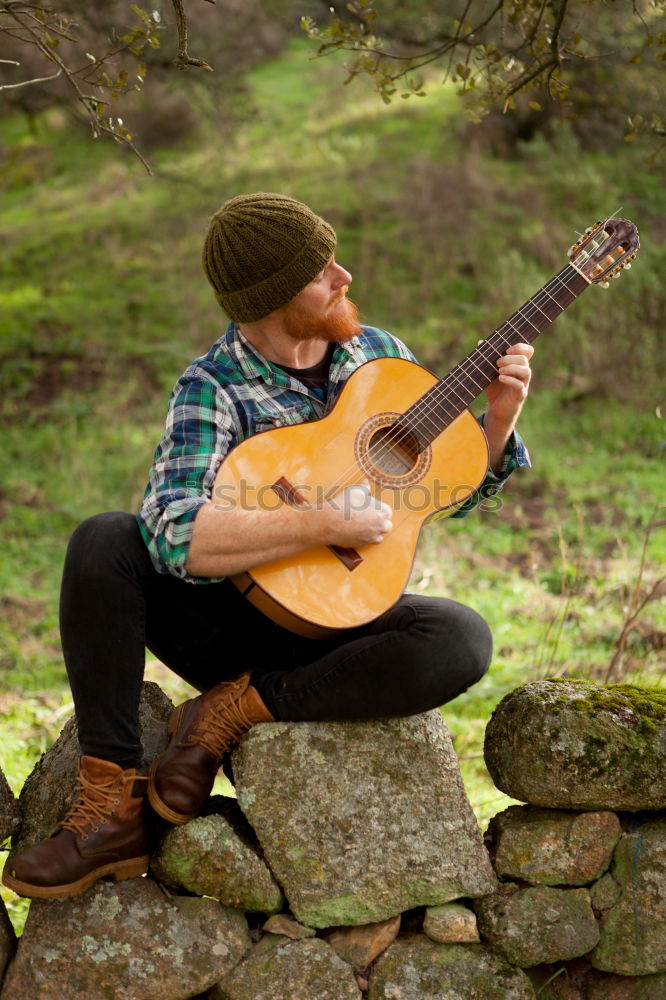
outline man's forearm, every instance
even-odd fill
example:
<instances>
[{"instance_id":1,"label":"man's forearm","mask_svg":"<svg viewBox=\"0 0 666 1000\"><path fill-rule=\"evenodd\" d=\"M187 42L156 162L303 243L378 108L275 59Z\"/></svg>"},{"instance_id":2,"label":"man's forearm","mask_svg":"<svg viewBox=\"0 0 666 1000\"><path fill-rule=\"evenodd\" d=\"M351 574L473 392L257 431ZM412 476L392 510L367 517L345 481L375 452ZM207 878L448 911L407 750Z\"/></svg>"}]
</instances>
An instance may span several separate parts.
<instances>
[{"instance_id":1,"label":"man's forearm","mask_svg":"<svg viewBox=\"0 0 666 1000\"><path fill-rule=\"evenodd\" d=\"M276 510L221 510L211 503L201 508L196 517L188 557L185 567L189 575L204 577L221 577L236 574L261 564L292 555L316 543L318 539L313 519L317 514L317 510L301 510L284 505Z\"/></svg>"},{"instance_id":2,"label":"man's forearm","mask_svg":"<svg viewBox=\"0 0 666 1000\"><path fill-rule=\"evenodd\" d=\"M276 509L248 509L240 506L225 510L213 503L206 504L197 513L185 569L191 576L218 577L233 575L274 560L287 557L316 545L339 545L343 547L357 547L379 544L392 528L392 510L388 505L373 497L366 483L349 486L334 498L322 504L294 507L284 504Z\"/></svg>"},{"instance_id":3,"label":"man's forearm","mask_svg":"<svg viewBox=\"0 0 666 1000\"><path fill-rule=\"evenodd\" d=\"M516 425L517 419L508 423L496 421L487 410L483 422L483 428L488 442L489 454L489 466L496 475L500 475L502 471L507 445Z\"/></svg>"}]
</instances>

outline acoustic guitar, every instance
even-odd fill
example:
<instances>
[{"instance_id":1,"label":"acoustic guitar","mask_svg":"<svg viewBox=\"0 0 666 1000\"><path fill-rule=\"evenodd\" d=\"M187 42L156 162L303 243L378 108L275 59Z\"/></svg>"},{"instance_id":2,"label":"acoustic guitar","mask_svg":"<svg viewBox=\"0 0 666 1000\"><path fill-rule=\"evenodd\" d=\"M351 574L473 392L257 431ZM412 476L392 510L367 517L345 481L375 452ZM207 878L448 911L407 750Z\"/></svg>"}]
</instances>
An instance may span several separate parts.
<instances>
[{"instance_id":1,"label":"acoustic guitar","mask_svg":"<svg viewBox=\"0 0 666 1000\"><path fill-rule=\"evenodd\" d=\"M534 341L591 283L605 285L630 265L640 245L635 225L625 219L611 218L594 224L569 251L570 262L441 380L415 362L390 358L367 361L350 376L329 414L317 421L277 428L249 437L232 449L221 465L216 478L214 496L269 508L327 502L352 485L368 482L372 495L391 506L393 527L380 544L354 549L321 545L257 567L232 577L233 582L254 605L283 627L302 635L319 639L372 621L399 599L408 581L421 528L429 518L453 514L483 482L488 468L488 447L482 428L467 407L497 376L496 362L512 344Z\"/></svg>"}]
</instances>

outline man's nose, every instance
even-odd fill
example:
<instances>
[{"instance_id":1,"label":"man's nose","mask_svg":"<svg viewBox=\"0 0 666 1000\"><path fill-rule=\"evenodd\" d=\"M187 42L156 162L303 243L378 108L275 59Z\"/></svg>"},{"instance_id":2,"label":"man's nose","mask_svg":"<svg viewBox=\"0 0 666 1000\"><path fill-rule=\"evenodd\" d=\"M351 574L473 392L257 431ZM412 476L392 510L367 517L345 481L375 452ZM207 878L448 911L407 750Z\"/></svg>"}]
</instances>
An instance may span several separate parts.
<instances>
[{"instance_id":1,"label":"man's nose","mask_svg":"<svg viewBox=\"0 0 666 1000\"><path fill-rule=\"evenodd\" d=\"M334 268L335 268L333 276L333 284L336 289L345 285L349 285L352 281L352 275L346 269L336 262L335 263Z\"/></svg>"}]
</instances>

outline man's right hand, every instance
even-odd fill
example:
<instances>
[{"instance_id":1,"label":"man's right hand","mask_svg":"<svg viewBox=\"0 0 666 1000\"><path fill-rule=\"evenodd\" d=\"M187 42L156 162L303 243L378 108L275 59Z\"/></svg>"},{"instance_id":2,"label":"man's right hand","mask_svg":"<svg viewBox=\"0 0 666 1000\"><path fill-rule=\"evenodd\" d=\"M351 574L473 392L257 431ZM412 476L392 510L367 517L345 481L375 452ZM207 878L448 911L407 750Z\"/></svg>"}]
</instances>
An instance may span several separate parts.
<instances>
[{"instance_id":1,"label":"man's right hand","mask_svg":"<svg viewBox=\"0 0 666 1000\"><path fill-rule=\"evenodd\" d=\"M371 495L369 484L366 482L346 488L325 504L322 510L323 543L355 548L371 544L379 544L392 528L392 508Z\"/></svg>"}]
</instances>

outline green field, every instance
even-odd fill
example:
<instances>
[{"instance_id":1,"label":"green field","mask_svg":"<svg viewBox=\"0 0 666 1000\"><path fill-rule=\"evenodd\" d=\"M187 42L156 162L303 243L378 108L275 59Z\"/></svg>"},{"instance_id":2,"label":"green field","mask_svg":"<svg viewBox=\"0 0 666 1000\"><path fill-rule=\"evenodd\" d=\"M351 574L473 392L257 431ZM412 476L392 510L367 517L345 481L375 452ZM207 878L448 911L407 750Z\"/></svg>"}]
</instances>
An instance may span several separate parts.
<instances>
[{"instance_id":1,"label":"green field","mask_svg":"<svg viewBox=\"0 0 666 1000\"><path fill-rule=\"evenodd\" d=\"M59 110L45 114L31 131L21 119L4 119L7 154L2 163L0 334L2 433L0 686L2 767L16 793L39 756L52 742L72 708L56 629L58 588L66 539L81 519L104 509L137 509L172 385L187 363L219 336L225 325L200 268L200 248L208 217L226 197L250 190L279 190L305 200L336 226L340 260L354 275L352 292L365 320L400 335L427 365L442 374L562 267L577 231L616 210L638 224L643 246L634 268L607 291L592 287L536 346L533 389L520 426L533 458L533 470L517 472L502 495L502 508L432 525L424 531L410 588L469 602L489 620L495 636L495 658L488 678L442 712L455 738L470 798L482 824L509 801L492 787L481 754L484 726L501 696L520 683L555 674L663 686L666 618L659 575L666 559L663 506L664 424L659 395L663 379L666 194L659 166L647 164L634 144L582 151L567 127L518 147L512 158L500 158L470 139L454 94L432 82L427 98L383 104L356 84L342 90L336 60L308 61L303 43L297 43L252 74L249 123L221 136L204 122L185 145L151 154L155 177L147 177L138 160L76 132ZM146 673L179 699L185 686L152 660ZM25 909L3 892L18 926Z\"/></svg>"}]
</instances>

